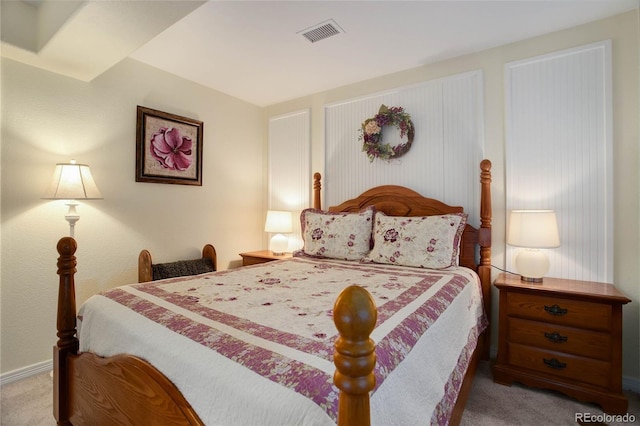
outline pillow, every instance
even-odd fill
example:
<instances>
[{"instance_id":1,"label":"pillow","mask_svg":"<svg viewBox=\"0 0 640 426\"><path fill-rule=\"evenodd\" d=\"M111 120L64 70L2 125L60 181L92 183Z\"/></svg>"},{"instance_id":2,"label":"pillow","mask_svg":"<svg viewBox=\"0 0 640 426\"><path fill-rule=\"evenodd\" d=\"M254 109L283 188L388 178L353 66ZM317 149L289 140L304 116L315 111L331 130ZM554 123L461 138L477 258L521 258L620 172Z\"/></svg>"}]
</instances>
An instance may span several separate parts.
<instances>
[{"instance_id":1,"label":"pillow","mask_svg":"<svg viewBox=\"0 0 640 426\"><path fill-rule=\"evenodd\" d=\"M360 260L371 250L371 237L375 207L370 206L357 213L334 213L313 209L304 209L301 214L301 223L302 235L304 242L303 253L310 256L346 260Z\"/></svg>"},{"instance_id":2,"label":"pillow","mask_svg":"<svg viewBox=\"0 0 640 426\"><path fill-rule=\"evenodd\" d=\"M458 259L460 240L467 221L467 214L461 213L431 216L403 217L388 216L381 212L375 214L373 234L374 246L371 252L365 257L364 261L379 263L435 269L441 269L458 265Z\"/></svg>"}]
</instances>

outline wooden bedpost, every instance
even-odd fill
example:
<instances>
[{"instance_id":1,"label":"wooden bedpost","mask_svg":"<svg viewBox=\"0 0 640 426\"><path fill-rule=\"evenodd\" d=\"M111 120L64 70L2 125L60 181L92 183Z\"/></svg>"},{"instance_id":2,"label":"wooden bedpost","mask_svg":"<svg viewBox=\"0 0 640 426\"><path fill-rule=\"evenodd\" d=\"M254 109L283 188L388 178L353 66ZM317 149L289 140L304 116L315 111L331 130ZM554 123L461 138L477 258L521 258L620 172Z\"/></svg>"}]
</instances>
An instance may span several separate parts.
<instances>
[{"instance_id":1,"label":"wooden bedpost","mask_svg":"<svg viewBox=\"0 0 640 426\"><path fill-rule=\"evenodd\" d=\"M138 259L138 283L143 283L153 281L152 258L151 254L148 250L144 249L140 253Z\"/></svg>"},{"instance_id":2,"label":"wooden bedpost","mask_svg":"<svg viewBox=\"0 0 640 426\"><path fill-rule=\"evenodd\" d=\"M57 264L58 268L59 284L57 318L57 335L59 339L53 349L54 374L53 395L53 414L59 424L68 424L69 416L69 379L67 359L69 355L78 353L79 344L76 334L76 309L74 276L77 264L75 254L77 247L76 241L70 237L64 237L57 243L57 249L59 256Z\"/></svg>"},{"instance_id":3,"label":"wooden bedpost","mask_svg":"<svg viewBox=\"0 0 640 426\"><path fill-rule=\"evenodd\" d=\"M339 332L340 336L335 343L334 362L337 369L334 375L334 382L339 390L338 426L370 426L369 392L375 387L376 380L373 371L376 363L375 344L370 338L370 333L374 330L377 318L377 310L372 297L364 288L354 285L344 289L336 300L333 313L335 325Z\"/></svg>"},{"instance_id":4,"label":"wooden bedpost","mask_svg":"<svg viewBox=\"0 0 640 426\"><path fill-rule=\"evenodd\" d=\"M479 233L480 257L480 261L478 269L478 274L482 282L484 307L486 313L489 318L491 317L491 229L492 225L491 184L492 179L491 174L491 169L492 165L490 160L485 159L480 163L481 175L480 173L481 191L481 196L480 215L481 223ZM482 353L482 359L489 359L490 341L490 327L488 327L484 333L484 347Z\"/></svg>"},{"instance_id":5,"label":"wooden bedpost","mask_svg":"<svg viewBox=\"0 0 640 426\"><path fill-rule=\"evenodd\" d=\"M320 210L321 210L321 174L317 172L313 174L313 208Z\"/></svg>"}]
</instances>

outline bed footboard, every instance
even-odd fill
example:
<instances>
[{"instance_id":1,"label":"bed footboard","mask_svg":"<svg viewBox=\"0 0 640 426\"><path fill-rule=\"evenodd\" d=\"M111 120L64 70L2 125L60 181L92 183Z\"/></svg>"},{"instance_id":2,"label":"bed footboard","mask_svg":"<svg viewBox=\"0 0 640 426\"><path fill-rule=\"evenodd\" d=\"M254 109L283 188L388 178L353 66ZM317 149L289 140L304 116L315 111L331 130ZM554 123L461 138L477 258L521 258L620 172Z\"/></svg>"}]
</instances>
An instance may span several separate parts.
<instances>
[{"instance_id":1,"label":"bed footboard","mask_svg":"<svg viewBox=\"0 0 640 426\"><path fill-rule=\"evenodd\" d=\"M76 241L70 237L64 237L57 243L58 257L59 288L57 320L57 335L59 339L54 347L54 371L53 414L59 425L104 424L151 424L200 425L204 424L180 392L170 380L147 362L136 357L125 355L103 358L91 353L78 354L79 346L77 335L75 290L74 275L76 271ZM362 287L352 286L342 291L334 306L334 321L340 334L335 346L334 362L337 368L333 381L340 390L338 414L338 425L370 425L369 393L375 386L374 368L376 360L374 343L369 337L376 324L377 312L371 295Z\"/></svg>"}]
</instances>

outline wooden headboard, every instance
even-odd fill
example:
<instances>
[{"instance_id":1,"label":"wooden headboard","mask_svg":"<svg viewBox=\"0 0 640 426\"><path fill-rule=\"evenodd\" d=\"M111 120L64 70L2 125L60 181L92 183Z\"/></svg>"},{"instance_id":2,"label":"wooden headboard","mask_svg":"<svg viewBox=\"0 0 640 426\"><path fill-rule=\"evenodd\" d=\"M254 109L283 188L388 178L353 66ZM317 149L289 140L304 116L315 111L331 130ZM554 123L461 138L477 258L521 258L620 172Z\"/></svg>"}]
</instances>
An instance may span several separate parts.
<instances>
[{"instance_id":1,"label":"wooden headboard","mask_svg":"<svg viewBox=\"0 0 640 426\"><path fill-rule=\"evenodd\" d=\"M346 201L339 205L329 207L328 210L332 212L357 212L368 206L375 206L376 210L391 216L425 216L464 212L464 208L459 206L450 206L438 200L425 197L407 187L392 185L385 185L370 189L353 199ZM481 164L481 228L477 229L467 223L462 237L459 264L477 271L482 264L490 265L490 253L491 241L490 237L491 221L490 185L491 179L490 172L491 164L489 160L484 160ZM320 173L314 173L314 208L321 209L320 193L321 187L321 177ZM480 255L477 259L477 249L480 245Z\"/></svg>"},{"instance_id":2,"label":"wooden headboard","mask_svg":"<svg viewBox=\"0 0 640 426\"><path fill-rule=\"evenodd\" d=\"M464 209L458 206L450 206L437 200L424 197L412 190L405 187L392 185L386 185L373 188L365 192L356 198L335 206L329 207L328 211L337 212L356 212L368 206L375 206L376 211L380 211L390 216L427 216L454 213L462 213ZM478 230L467 224L463 233L459 263L463 266L476 270L478 265L475 256L475 248L478 243Z\"/></svg>"}]
</instances>

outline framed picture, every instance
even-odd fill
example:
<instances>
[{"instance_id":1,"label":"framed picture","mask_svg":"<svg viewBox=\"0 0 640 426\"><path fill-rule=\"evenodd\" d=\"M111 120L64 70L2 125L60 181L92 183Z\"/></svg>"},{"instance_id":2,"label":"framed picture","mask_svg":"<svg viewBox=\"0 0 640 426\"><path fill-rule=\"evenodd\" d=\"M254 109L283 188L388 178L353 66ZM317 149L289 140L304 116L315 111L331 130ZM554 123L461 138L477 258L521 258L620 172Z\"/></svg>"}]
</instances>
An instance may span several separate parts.
<instances>
[{"instance_id":1,"label":"framed picture","mask_svg":"<svg viewBox=\"0 0 640 426\"><path fill-rule=\"evenodd\" d=\"M203 122L196 120L148 108L137 106L136 182L146 182L202 186L202 181Z\"/></svg>"}]
</instances>

